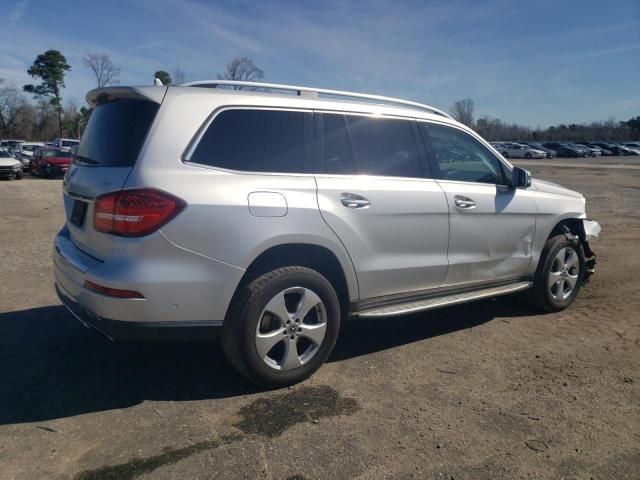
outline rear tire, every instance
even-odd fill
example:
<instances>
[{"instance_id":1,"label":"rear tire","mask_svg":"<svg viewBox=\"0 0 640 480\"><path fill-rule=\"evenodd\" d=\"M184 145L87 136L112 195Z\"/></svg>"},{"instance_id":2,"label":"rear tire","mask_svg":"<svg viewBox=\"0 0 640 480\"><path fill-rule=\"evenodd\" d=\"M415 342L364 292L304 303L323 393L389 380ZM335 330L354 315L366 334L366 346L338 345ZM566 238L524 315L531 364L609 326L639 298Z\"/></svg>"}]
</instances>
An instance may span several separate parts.
<instances>
[{"instance_id":1,"label":"rear tire","mask_svg":"<svg viewBox=\"0 0 640 480\"><path fill-rule=\"evenodd\" d=\"M254 383L271 388L283 387L300 382L312 375L328 358L335 344L340 327L340 304L335 291L327 279L315 270L299 266L290 266L277 269L260 276L236 293L225 319L222 331L222 344L225 354L234 368Z\"/></svg>"},{"instance_id":2,"label":"rear tire","mask_svg":"<svg viewBox=\"0 0 640 480\"><path fill-rule=\"evenodd\" d=\"M532 154L528 152L526 154L525 152L525 157L526 159L530 159L532 158Z\"/></svg>"},{"instance_id":3,"label":"rear tire","mask_svg":"<svg viewBox=\"0 0 640 480\"><path fill-rule=\"evenodd\" d=\"M530 291L530 303L537 308L551 312L561 311L568 307L573 301L579 292L584 277L585 267L584 252L581 244L571 241L562 233L547 240L541 256L535 276L534 285Z\"/></svg>"}]
</instances>

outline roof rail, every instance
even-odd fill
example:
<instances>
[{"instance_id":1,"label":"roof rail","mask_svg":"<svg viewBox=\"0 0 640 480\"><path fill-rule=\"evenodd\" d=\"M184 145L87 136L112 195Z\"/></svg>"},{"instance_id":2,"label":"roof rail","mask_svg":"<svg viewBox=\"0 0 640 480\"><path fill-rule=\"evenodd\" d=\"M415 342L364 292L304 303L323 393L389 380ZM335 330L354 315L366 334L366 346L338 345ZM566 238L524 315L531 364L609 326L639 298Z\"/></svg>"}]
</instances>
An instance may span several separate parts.
<instances>
[{"instance_id":1,"label":"roof rail","mask_svg":"<svg viewBox=\"0 0 640 480\"><path fill-rule=\"evenodd\" d=\"M453 119L450 115L441 110L431 106L415 102L397 98L344 91L287 85L257 82L236 81L228 80L204 80L200 81L193 81L180 84L179 86L216 88L218 86L237 86L275 90L286 90L295 92L299 96L319 97L321 95L349 98L372 100L388 104L395 104L428 111L448 118Z\"/></svg>"}]
</instances>

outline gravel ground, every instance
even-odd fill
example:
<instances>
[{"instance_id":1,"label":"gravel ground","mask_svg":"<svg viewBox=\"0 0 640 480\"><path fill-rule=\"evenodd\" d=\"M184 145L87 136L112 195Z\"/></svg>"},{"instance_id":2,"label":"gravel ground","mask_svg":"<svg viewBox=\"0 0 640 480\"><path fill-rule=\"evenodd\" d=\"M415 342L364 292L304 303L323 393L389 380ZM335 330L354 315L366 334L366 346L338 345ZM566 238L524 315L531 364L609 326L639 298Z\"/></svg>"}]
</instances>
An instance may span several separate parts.
<instances>
[{"instance_id":1,"label":"gravel ground","mask_svg":"<svg viewBox=\"0 0 640 480\"><path fill-rule=\"evenodd\" d=\"M53 291L50 251L53 235L63 223L60 180L33 179L0 183L0 479L263 478L267 479L382 478L472 479L551 478L637 479L640 468L640 301L638 293L640 222L640 170L571 167L571 160L556 160L569 168L526 164L537 177L561 183L586 195L589 215L602 223L603 235L593 245L599 259L598 271L571 308L560 314L539 314L509 297L394 319L350 322L343 327L333 358L304 384L278 391L261 391L236 375L214 344L116 346L76 323L60 305ZM623 164L640 165L636 159L624 159Z\"/></svg>"}]
</instances>

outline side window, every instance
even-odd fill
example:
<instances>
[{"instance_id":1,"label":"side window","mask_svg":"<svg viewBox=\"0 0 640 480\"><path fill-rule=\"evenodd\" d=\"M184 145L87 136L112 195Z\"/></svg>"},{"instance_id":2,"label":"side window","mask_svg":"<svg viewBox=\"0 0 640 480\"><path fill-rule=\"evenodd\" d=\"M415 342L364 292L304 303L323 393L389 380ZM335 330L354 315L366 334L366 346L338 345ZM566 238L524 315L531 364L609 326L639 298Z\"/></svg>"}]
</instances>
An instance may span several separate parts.
<instances>
[{"instance_id":1,"label":"side window","mask_svg":"<svg viewBox=\"0 0 640 480\"><path fill-rule=\"evenodd\" d=\"M321 159L323 173L340 174L355 174L404 177L421 177L420 161L410 121L353 115L329 114L322 114L322 150Z\"/></svg>"},{"instance_id":2,"label":"side window","mask_svg":"<svg viewBox=\"0 0 640 480\"><path fill-rule=\"evenodd\" d=\"M422 177L418 152L410 121L405 120L347 115L346 120L355 152L358 174L406 177Z\"/></svg>"},{"instance_id":3,"label":"side window","mask_svg":"<svg viewBox=\"0 0 640 480\"><path fill-rule=\"evenodd\" d=\"M506 185L502 164L487 148L470 135L458 129L451 127L420 122L435 159L436 175L439 179Z\"/></svg>"},{"instance_id":4,"label":"side window","mask_svg":"<svg viewBox=\"0 0 640 480\"><path fill-rule=\"evenodd\" d=\"M215 117L200 140L189 161L221 168L243 171L293 173L303 173L305 169L304 164L304 113L291 111L250 110L225 110Z\"/></svg>"},{"instance_id":5,"label":"side window","mask_svg":"<svg viewBox=\"0 0 640 480\"><path fill-rule=\"evenodd\" d=\"M323 173L348 175L357 173L355 168L352 150L347 129L344 115L336 114L322 114L321 119L321 129L323 141L321 143L321 154L322 169Z\"/></svg>"}]
</instances>

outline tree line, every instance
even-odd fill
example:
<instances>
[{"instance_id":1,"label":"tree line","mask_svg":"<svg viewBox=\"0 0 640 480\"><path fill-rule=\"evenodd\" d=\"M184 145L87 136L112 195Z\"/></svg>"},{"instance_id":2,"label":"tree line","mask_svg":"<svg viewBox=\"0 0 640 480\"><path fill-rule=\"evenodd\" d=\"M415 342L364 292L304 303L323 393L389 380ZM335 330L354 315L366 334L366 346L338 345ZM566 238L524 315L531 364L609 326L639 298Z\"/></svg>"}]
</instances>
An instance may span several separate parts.
<instances>
[{"instance_id":1,"label":"tree line","mask_svg":"<svg viewBox=\"0 0 640 480\"><path fill-rule=\"evenodd\" d=\"M49 50L37 56L27 73L41 83L23 85L22 90L0 78L0 137L30 140L47 140L56 136L76 138L80 137L91 113L91 107L72 97L63 102L62 92L65 87L65 76L72 68L62 53L56 50ZM474 101L467 98L455 102L450 109L452 116L462 123L472 128L489 141L534 141L539 140L575 142L579 141L608 140L615 141L640 140L640 115L625 121L597 121L586 124L562 124L545 128L533 128L503 121L497 118L482 116L475 120ZM92 74L97 89L119 84L120 71L107 54L94 52L83 57L83 64ZM236 57L229 62L223 72L217 75L217 79L256 82L264 78L264 71L247 57ZM186 82L185 73L178 65L171 74L164 70L157 70L152 76L166 85L178 84ZM26 94L31 94L35 102L29 102ZM246 88L235 85L234 89Z\"/></svg>"},{"instance_id":2,"label":"tree line","mask_svg":"<svg viewBox=\"0 0 640 480\"><path fill-rule=\"evenodd\" d=\"M640 116L633 117L627 121L616 121L612 119L581 124L561 124L544 128L533 128L512 123L506 123L497 118L484 116L474 119L474 101L468 98L454 102L450 109L451 115L457 120L473 129L484 138L489 141L550 141L573 142L602 140L607 141L635 141L640 140Z\"/></svg>"},{"instance_id":3,"label":"tree line","mask_svg":"<svg viewBox=\"0 0 640 480\"><path fill-rule=\"evenodd\" d=\"M49 140L57 136L61 137L80 138L92 110L90 106L71 97L63 101L62 93L65 86L65 76L72 68L62 53L56 50L49 50L37 56L27 73L40 83L24 85L21 89L0 77L0 138L11 138L29 140ZM115 65L107 54L94 52L83 57L83 64L91 73L94 79L96 89L119 84L121 69ZM236 57L229 62L223 72L218 74L218 78L228 80L259 81L264 78L264 72L248 57ZM152 75L166 85L178 84L186 82L186 74L178 65L171 74L163 70L157 71ZM27 93L33 97L34 102L30 102Z\"/></svg>"}]
</instances>

